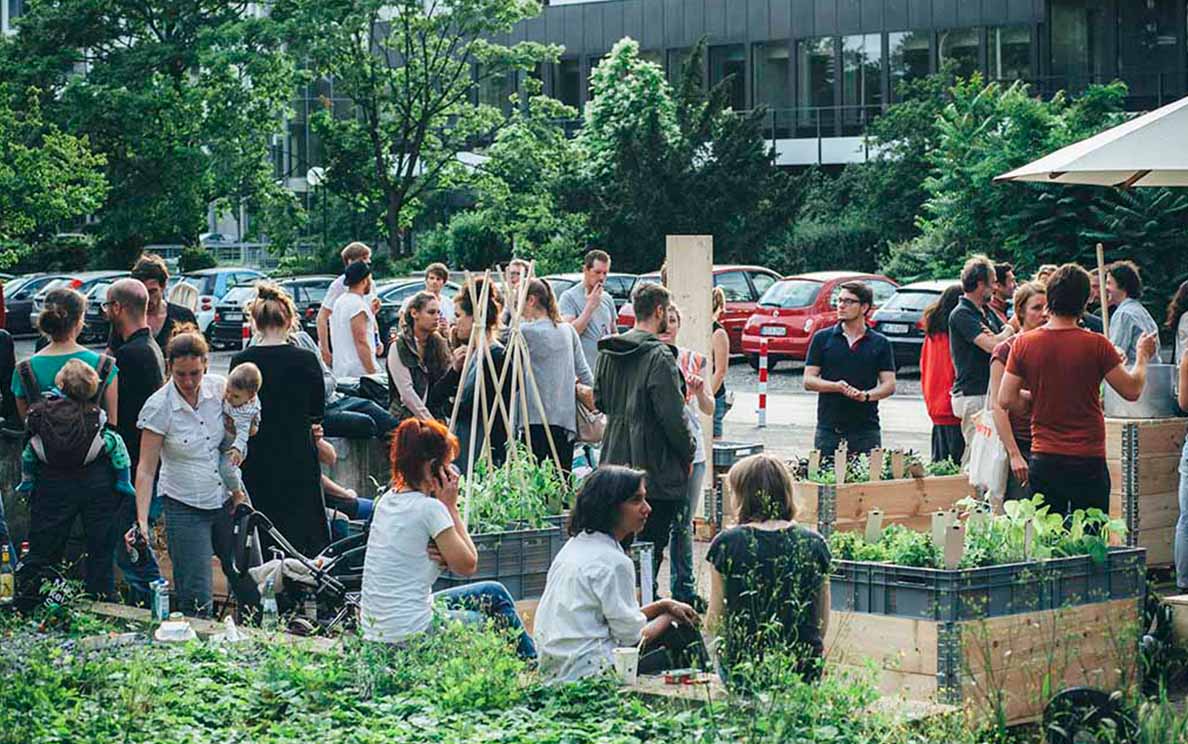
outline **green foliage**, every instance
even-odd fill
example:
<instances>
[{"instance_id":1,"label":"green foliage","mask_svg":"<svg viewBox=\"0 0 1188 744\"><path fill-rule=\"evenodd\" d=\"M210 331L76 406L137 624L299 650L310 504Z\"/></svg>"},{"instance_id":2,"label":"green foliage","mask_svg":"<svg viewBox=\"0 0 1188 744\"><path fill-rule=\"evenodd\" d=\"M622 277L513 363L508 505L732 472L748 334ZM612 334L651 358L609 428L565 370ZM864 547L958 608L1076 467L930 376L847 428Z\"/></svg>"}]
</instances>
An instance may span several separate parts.
<instances>
[{"instance_id":1,"label":"green foliage","mask_svg":"<svg viewBox=\"0 0 1188 744\"><path fill-rule=\"evenodd\" d=\"M11 268L15 272L27 273L43 271L78 271L95 265L102 259L96 254L94 238L87 234L70 233L66 234L59 233L48 237L34 244L31 250L23 253L17 264Z\"/></svg>"},{"instance_id":2,"label":"green foliage","mask_svg":"<svg viewBox=\"0 0 1188 744\"><path fill-rule=\"evenodd\" d=\"M217 260L211 252L203 248L197 247L187 247L180 253L178 264L180 273L187 273L204 269L213 268L217 266Z\"/></svg>"},{"instance_id":3,"label":"green foliage","mask_svg":"<svg viewBox=\"0 0 1188 744\"><path fill-rule=\"evenodd\" d=\"M470 529L474 534L516 529L538 529L546 526L546 518L560 514L564 505L570 498L571 487L551 459L538 464L530 452L520 449L502 466L494 469L485 458L475 464L473 491L470 496L468 516ZM466 482L460 484L460 493L466 494Z\"/></svg>"},{"instance_id":4,"label":"green foliage","mask_svg":"<svg viewBox=\"0 0 1188 744\"><path fill-rule=\"evenodd\" d=\"M457 162L456 154L472 149L475 138L491 136L506 124L500 109L471 102L476 92L486 86L501 86L518 71L527 72L539 64L555 61L561 47L525 42L507 46L492 41L510 32L515 24L540 13L540 4L534 0L461 0L449 3L448 13L437 4L411 0L282 0L275 5L271 16L285 23L296 54L307 61L312 79L333 77L336 95L353 101L355 116L346 116L329 106L312 117L312 123L325 148L326 188L340 199L354 203L359 213L378 218L394 258L402 252L402 238L426 200Z\"/></svg>"},{"instance_id":5,"label":"green foliage","mask_svg":"<svg viewBox=\"0 0 1188 744\"><path fill-rule=\"evenodd\" d=\"M194 244L205 227L209 205L232 209L242 204L258 212L260 203L282 198L272 172L269 143L285 112L296 81L293 57L284 53L279 27L268 17L257 17L247 3L203 0L178 5L170 0L66 0L30 4L21 20L21 32L0 48L0 78L37 88L44 116L75 137L86 137L92 151L103 156L104 174L110 187L100 208L86 207L97 214L100 243L114 265L126 265L145 243L164 242ZM88 68L85 77L73 72L80 64Z\"/></svg>"},{"instance_id":6,"label":"green foliage","mask_svg":"<svg viewBox=\"0 0 1188 744\"><path fill-rule=\"evenodd\" d=\"M1029 500L1008 501L1004 505L1004 514L991 517L967 519L963 557L957 568L970 568L1081 555L1088 555L1096 562L1104 562L1111 539L1125 536L1126 529L1123 521L1111 519L1099 509L1076 510L1068 520L1051 512L1040 494ZM901 525L886 526L877 541L869 544L861 532L834 532L828 540L834 559L880 562L912 567L943 568L942 553L933 543L929 533L913 531ZM1029 546L1026 535L1030 529L1032 536Z\"/></svg>"},{"instance_id":7,"label":"green foliage","mask_svg":"<svg viewBox=\"0 0 1188 744\"><path fill-rule=\"evenodd\" d=\"M109 187L101 171L106 159L92 151L86 137L77 137L62 130L43 116L36 90L31 90L24 96L18 96L15 86L0 83L0 266L7 268L20 258L32 242L45 238L99 207ZM0 50L12 43L0 40Z\"/></svg>"},{"instance_id":8,"label":"green foliage","mask_svg":"<svg viewBox=\"0 0 1188 744\"><path fill-rule=\"evenodd\" d=\"M729 80L708 89L702 84L701 66L706 42L700 42L684 65L680 89L672 90L659 66L641 58L637 42L626 38L617 43L591 75L593 99L585 110L585 124L577 138L578 158L561 200L568 211L585 215L593 243L611 248L617 258L616 265L626 270L652 270L662 262L665 234L712 234L717 261L752 260L758 247L786 228L797 203L795 181L775 166L764 134L765 111L733 112L727 108Z\"/></svg>"},{"instance_id":9,"label":"green foliage","mask_svg":"<svg viewBox=\"0 0 1188 744\"><path fill-rule=\"evenodd\" d=\"M877 271L882 245L882 234L875 226L847 213L836 220L821 220L809 219L798 221L781 238L766 247L761 260L762 264L784 275L788 275L821 270L831 270L840 267L856 271Z\"/></svg>"}]
</instances>

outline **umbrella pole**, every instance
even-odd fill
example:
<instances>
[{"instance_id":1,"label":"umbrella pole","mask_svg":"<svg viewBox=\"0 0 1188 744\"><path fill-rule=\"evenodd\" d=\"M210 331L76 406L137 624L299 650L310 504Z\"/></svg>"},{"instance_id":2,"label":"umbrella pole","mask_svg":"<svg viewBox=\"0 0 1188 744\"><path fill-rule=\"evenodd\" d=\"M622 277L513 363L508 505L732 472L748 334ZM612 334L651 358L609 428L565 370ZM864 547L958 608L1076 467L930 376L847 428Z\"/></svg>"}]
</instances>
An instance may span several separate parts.
<instances>
[{"instance_id":1,"label":"umbrella pole","mask_svg":"<svg viewBox=\"0 0 1188 744\"><path fill-rule=\"evenodd\" d=\"M1099 281L1099 300L1101 307L1101 314L1103 326L1103 334L1109 339L1109 313L1108 294L1106 286L1106 276L1104 256L1104 246L1099 241L1096 245L1096 251L1097 269Z\"/></svg>"}]
</instances>

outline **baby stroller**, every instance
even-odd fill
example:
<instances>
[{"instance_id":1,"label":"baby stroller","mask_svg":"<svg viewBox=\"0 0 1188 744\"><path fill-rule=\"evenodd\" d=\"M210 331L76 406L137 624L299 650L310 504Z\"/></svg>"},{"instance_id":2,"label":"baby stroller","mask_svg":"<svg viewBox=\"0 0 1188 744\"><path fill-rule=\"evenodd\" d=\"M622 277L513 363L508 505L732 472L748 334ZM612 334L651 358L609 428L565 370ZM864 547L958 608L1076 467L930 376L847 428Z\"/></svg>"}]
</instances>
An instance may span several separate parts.
<instances>
[{"instance_id":1,"label":"baby stroller","mask_svg":"<svg viewBox=\"0 0 1188 744\"><path fill-rule=\"evenodd\" d=\"M323 633L352 625L357 619L368 530L329 544L318 556L308 557L299 552L275 527L267 516L246 504L240 504L233 518L234 541L233 568L240 588L239 597L248 606L241 609L248 618L259 617L260 595L268 578L273 578L279 612L283 616L300 614L290 626L290 632ZM260 551L262 533L271 544L272 557L264 559Z\"/></svg>"}]
</instances>

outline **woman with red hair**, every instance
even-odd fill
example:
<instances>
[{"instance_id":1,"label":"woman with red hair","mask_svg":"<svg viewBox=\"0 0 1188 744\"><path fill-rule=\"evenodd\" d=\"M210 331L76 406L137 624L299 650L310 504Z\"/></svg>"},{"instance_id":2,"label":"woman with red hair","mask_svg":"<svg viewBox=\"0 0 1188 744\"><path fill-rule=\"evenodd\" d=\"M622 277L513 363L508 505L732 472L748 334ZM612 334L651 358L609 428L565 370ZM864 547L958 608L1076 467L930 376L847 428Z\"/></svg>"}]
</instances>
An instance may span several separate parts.
<instances>
[{"instance_id":1,"label":"woman with red hair","mask_svg":"<svg viewBox=\"0 0 1188 744\"><path fill-rule=\"evenodd\" d=\"M433 593L432 588L444 568L467 577L477 571L477 552L458 508L459 473L451 464L458 454L458 441L441 422L412 419L404 420L393 435L390 451L392 473L391 488L376 502L364 563L361 603L361 623L365 640L400 642L415 634L432 630L434 622L433 603L438 599L446 606L447 616L474 624L488 617L513 630L518 637L517 651L522 658L536 658L535 647L516 613L514 600L502 584L490 580Z\"/></svg>"}]
</instances>

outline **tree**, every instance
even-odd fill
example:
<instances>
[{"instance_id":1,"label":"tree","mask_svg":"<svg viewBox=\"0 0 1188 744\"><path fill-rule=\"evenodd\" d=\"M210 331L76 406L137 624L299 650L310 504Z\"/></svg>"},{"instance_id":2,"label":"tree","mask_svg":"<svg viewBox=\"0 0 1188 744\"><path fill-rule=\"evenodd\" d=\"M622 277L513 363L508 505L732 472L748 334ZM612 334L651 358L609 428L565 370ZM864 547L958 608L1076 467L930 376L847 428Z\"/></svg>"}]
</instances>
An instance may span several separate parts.
<instances>
[{"instance_id":1,"label":"tree","mask_svg":"<svg viewBox=\"0 0 1188 744\"><path fill-rule=\"evenodd\" d=\"M514 79L516 73L556 59L561 47L524 42L508 46L491 41L541 10L538 0L279 0L273 16L285 19L298 49L315 77L333 78L335 87L353 102L353 116L336 116L332 110L318 113L313 123L324 144L329 190L343 197L349 193L380 213L392 256L403 253L402 236L411 224L420 203L462 151L471 150L480 138L489 138L505 123L500 109L475 103L480 85Z\"/></svg>"},{"instance_id":2,"label":"tree","mask_svg":"<svg viewBox=\"0 0 1188 744\"><path fill-rule=\"evenodd\" d=\"M36 91L30 91L22 107L13 106L17 98L9 85L0 84L0 264L7 267L19 258L23 248L30 243L58 231L61 226L100 207L108 187L102 172L105 158L92 152L86 139L64 133L42 117Z\"/></svg>"},{"instance_id":3,"label":"tree","mask_svg":"<svg viewBox=\"0 0 1188 744\"><path fill-rule=\"evenodd\" d=\"M617 253L626 269L653 270L663 256L665 234L706 233L714 236L716 259L753 258L771 236L785 228L798 203L796 183L775 166L772 152L764 137L764 109L741 113L727 109L729 79L707 90L699 74L706 41L699 43L683 66L682 86L674 92L658 66L640 58L638 44L629 38L619 42L592 74L593 101L587 106L584 126L577 139L579 157L567 181L563 203L568 210L585 214L594 241Z\"/></svg>"},{"instance_id":4,"label":"tree","mask_svg":"<svg viewBox=\"0 0 1188 744\"><path fill-rule=\"evenodd\" d=\"M106 157L105 174L112 188L98 213L100 241L117 263L154 240L196 244L211 204L233 208L244 202L264 212L268 202L285 198L272 175L268 141L279 128L295 83L294 66L283 48L277 25L266 17L254 17L251 3L221 0L60 0L32 4L21 22L21 31L0 55L0 77L35 85L42 93L40 102L46 116L74 135L87 136L93 148Z\"/></svg>"}]
</instances>

